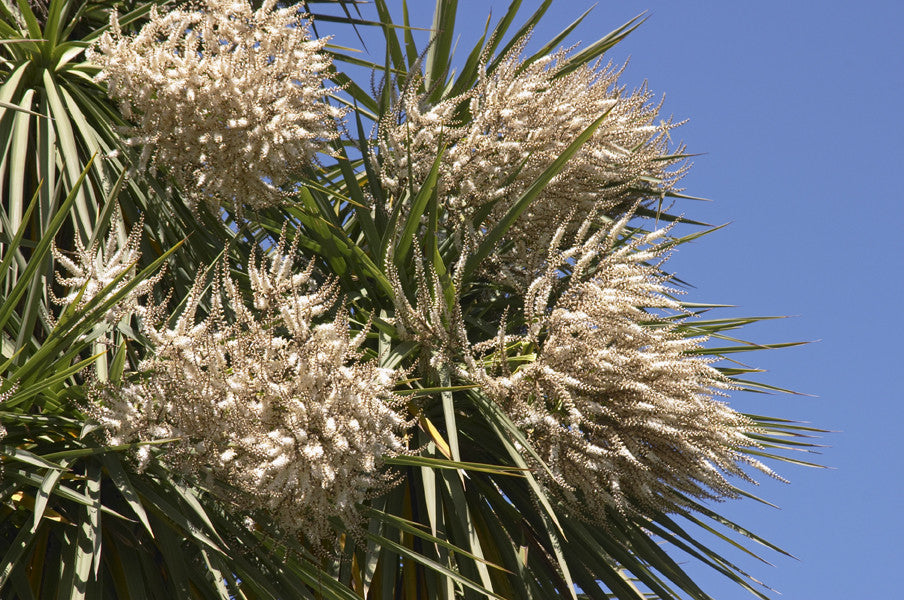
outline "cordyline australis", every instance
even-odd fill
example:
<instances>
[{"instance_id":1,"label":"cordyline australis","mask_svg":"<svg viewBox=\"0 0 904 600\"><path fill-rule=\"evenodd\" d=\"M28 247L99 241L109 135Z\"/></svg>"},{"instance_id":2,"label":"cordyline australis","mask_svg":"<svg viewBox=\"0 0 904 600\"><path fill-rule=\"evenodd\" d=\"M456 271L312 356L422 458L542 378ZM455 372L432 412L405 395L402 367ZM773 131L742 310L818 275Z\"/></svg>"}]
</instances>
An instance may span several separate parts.
<instances>
[{"instance_id":1,"label":"cordyline australis","mask_svg":"<svg viewBox=\"0 0 904 600\"><path fill-rule=\"evenodd\" d=\"M80 9L52 0L38 18L29 4L3 5L5 103L0 128L12 147L46 150L34 163L17 159L16 193L6 192L0 320L4 333L0 426L4 472L0 590L9 597L473 598L708 598L671 555L683 550L762 598L759 583L698 538L702 530L731 533L781 551L713 511L706 502L748 495L733 481L752 482L755 472L775 476L763 459L785 460L782 450L809 448L807 429L783 420L740 414L725 402L730 392L759 387L741 377L754 369L723 365L706 341L753 319L704 319L705 306L684 303L666 267L668 253L685 241L664 204L682 198L678 184L688 167L683 147L671 144L672 124L646 86L629 92L603 54L636 26L635 20L582 49L558 49L564 34L532 54L530 32L549 4L519 20L516 2L460 63L452 63L456 3L440 0L426 47L408 25L396 28L382 0L372 16L356 16L340 1L338 15L308 15L308 5L232 2L86 4ZM323 35L350 25L383 32L385 63L352 56ZM44 196L37 185L56 152L81 162L66 200ZM60 55L70 62L44 77L16 79L43 59ZM350 64L372 68L372 95L342 69ZM26 125L45 108L36 98L46 96L55 116L43 129ZM169 222L192 232L171 250ZM43 218L38 229L29 216L38 204ZM731 352L764 347L740 342Z\"/></svg>"}]
</instances>

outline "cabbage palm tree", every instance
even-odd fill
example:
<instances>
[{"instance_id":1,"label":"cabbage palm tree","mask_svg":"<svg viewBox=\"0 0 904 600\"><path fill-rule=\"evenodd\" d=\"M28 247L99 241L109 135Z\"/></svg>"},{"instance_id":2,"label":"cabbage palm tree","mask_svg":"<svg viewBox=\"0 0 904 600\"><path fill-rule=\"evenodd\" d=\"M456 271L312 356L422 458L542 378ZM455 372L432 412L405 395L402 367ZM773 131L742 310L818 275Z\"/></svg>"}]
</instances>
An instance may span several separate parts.
<instances>
[{"instance_id":1,"label":"cabbage palm tree","mask_svg":"<svg viewBox=\"0 0 904 600\"><path fill-rule=\"evenodd\" d=\"M766 461L794 462L788 451L810 451L812 429L780 419L738 413L718 399L735 390L783 391L745 378L754 370L723 359L730 354L786 345L744 343L729 334L756 318L712 318L713 306L683 302L668 273L664 253L711 229L669 213L685 163L648 90L626 91L599 58L640 24L634 20L578 51L557 49L581 19L532 54L525 43L552 1L525 15L516 1L457 65L452 59L457 3L438 0L428 46L419 47L407 17L395 24L384 0L364 8L340 1L334 17L316 2L296 6L55 0L4 2L0 8L0 262L0 594L13 598L709 598L679 564L679 554L699 560L760 598L767 592L710 542L777 547L715 512L708 501L749 495L737 483L771 471ZM386 61L373 64L320 37L346 25L382 34ZM372 93L353 73L373 71Z\"/></svg>"}]
</instances>

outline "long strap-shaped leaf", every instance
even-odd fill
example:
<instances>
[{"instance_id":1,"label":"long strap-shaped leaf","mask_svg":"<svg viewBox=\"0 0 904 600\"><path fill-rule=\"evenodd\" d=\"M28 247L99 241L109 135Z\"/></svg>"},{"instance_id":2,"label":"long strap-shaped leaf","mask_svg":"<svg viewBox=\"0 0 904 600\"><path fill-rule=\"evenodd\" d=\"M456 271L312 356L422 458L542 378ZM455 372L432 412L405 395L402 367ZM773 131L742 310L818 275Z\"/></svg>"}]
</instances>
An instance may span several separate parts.
<instances>
[{"instance_id":1,"label":"long strap-shaped leaf","mask_svg":"<svg viewBox=\"0 0 904 600\"><path fill-rule=\"evenodd\" d=\"M394 248L393 255L393 263L400 268L404 262L412 245L414 236L419 227L429 200L435 195L435 190L443 155L442 149L440 149L428 175L418 191L412 202L401 232Z\"/></svg>"},{"instance_id":2,"label":"long strap-shaped leaf","mask_svg":"<svg viewBox=\"0 0 904 600\"><path fill-rule=\"evenodd\" d=\"M397 27L393 22L387 6L385 0L376 0L375 5L381 22L383 26L384 36L388 53L391 58L393 66L401 72L406 72L406 67L403 54L399 40L395 31ZM390 83L388 79L389 75L387 71L385 85L389 87Z\"/></svg>"},{"instance_id":3,"label":"long strap-shaped leaf","mask_svg":"<svg viewBox=\"0 0 904 600\"><path fill-rule=\"evenodd\" d=\"M93 164L94 158L92 158L83 170L64 201L59 208L43 233L43 237L39 240L24 271L10 294L0 306L0 331L5 326L14 310L18 301L25 292L31 278L40 266L47 254L55 234L68 216L68 211L76 199L79 190ZM20 241L22 236L17 233L17 237ZM24 220L21 226L25 226ZM14 249L10 248L11 253Z\"/></svg>"},{"instance_id":4,"label":"long strap-shaped leaf","mask_svg":"<svg viewBox=\"0 0 904 600\"><path fill-rule=\"evenodd\" d=\"M25 553L34 540L35 534L31 528L27 527L21 527L15 538L11 543L4 555L0 561L0 589L2 589L13 572L18 561Z\"/></svg>"},{"instance_id":5,"label":"long strap-shaped leaf","mask_svg":"<svg viewBox=\"0 0 904 600\"><path fill-rule=\"evenodd\" d=\"M432 457L410 455L400 455L395 457L388 457L384 459L385 464L396 466L407 466L428 467L434 469L460 470L489 473L494 475L523 477L525 472L530 470L525 467L516 467L450 460Z\"/></svg>"},{"instance_id":6,"label":"long strap-shaped leaf","mask_svg":"<svg viewBox=\"0 0 904 600\"><path fill-rule=\"evenodd\" d=\"M427 89L431 91L430 101L437 102L441 97L444 90L444 81L451 66L452 52L452 42L454 38L454 27L456 19L457 5L457 0L436 0L432 27L433 33L430 46L427 53L425 75Z\"/></svg>"},{"instance_id":7,"label":"long strap-shaped leaf","mask_svg":"<svg viewBox=\"0 0 904 600\"><path fill-rule=\"evenodd\" d=\"M38 117L51 119L53 118L46 115L41 114L12 103L0 101L0 107L6 108L15 111L26 113Z\"/></svg>"},{"instance_id":8,"label":"long strap-shaped leaf","mask_svg":"<svg viewBox=\"0 0 904 600\"><path fill-rule=\"evenodd\" d=\"M50 111L54 116L54 127L57 138L55 147L48 146L44 151L50 153L55 153L59 152L62 156L63 164L70 185L78 178L78 167L81 157L78 148L78 142L73 127L78 122L72 122L69 117L70 113L64 105L61 90L57 86L57 77L49 69L45 69L42 75L45 93ZM85 232L89 233L93 228L93 223L96 217L95 211L87 199L90 186L73 186L76 190L75 206L80 225L85 228ZM82 134L82 142L92 145L97 145L92 135L86 136ZM93 158L90 163L94 163Z\"/></svg>"},{"instance_id":9,"label":"long strap-shaped leaf","mask_svg":"<svg viewBox=\"0 0 904 600\"><path fill-rule=\"evenodd\" d=\"M7 151L9 163L9 177L7 203L5 207L11 228L17 229L21 222L22 206L24 200L28 170L26 165L31 132L32 119L26 114L18 113L13 117L10 145ZM24 108L31 107L35 93L31 88L24 92L20 101L20 106ZM45 188L52 183L45 180L42 187ZM45 189L40 193L46 193ZM5 155L4 161L8 159Z\"/></svg>"},{"instance_id":10,"label":"long strap-shaped leaf","mask_svg":"<svg viewBox=\"0 0 904 600\"><path fill-rule=\"evenodd\" d=\"M544 0L543 2L528 19L518 30L504 47L499 51L498 55L490 64L487 68L487 72L492 72L515 45L521 41L524 37L530 33L546 12L551 5L553 0ZM513 18L512 9L518 10L514 1L505 18L509 18L509 13ZM494 46L500 43L502 39L490 39ZM510 22L505 23L507 29ZM491 47L491 51L495 49Z\"/></svg>"},{"instance_id":11,"label":"long strap-shaped leaf","mask_svg":"<svg viewBox=\"0 0 904 600\"><path fill-rule=\"evenodd\" d=\"M424 531L419 523L416 523L395 515L363 505L359 509L365 514L380 520L402 531L418 537L431 543L439 545L472 560L483 562L489 566L502 571L508 571L504 567L500 566L468 552L467 550L451 543L446 540L434 536Z\"/></svg>"},{"instance_id":12,"label":"long strap-shaped leaf","mask_svg":"<svg viewBox=\"0 0 904 600\"><path fill-rule=\"evenodd\" d=\"M367 539L372 539L375 543L381 547L390 549L402 556L435 571L439 572L462 585L489 597L505 600L503 597L473 581L450 569L394 541L382 536L370 534L369 531L366 535Z\"/></svg>"},{"instance_id":13,"label":"long strap-shaped leaf","mask_svg":"<svg viewBox=\"0 0 904 600\"><path fill-rule=\"evenodd\" d=\"M108 453L101 456L102 461L109 474L112 481L124 499L152 539L154 534L146 512L143 507L141 498L132 485L121 463L121 458L119 454Z\"/></svg>"},{"instance_id":14,"label":"long strap-shaped leaf","mask_svg":"<svg viewBox=\"0 0 904 600\"><path fill-rule=\"evenodd\" d=\"M577 69L595 59L624 39L628 35L643 23L644 19L642 15L639 15L595 42L583 49L573 56L567 59L564 68L557 72L557 76L562 76Z\"/></svg>"},{"instance_id":15,"label":"long strap-shaped leaf","mask_svg":"<svg viewBox=\"0 0 904 600\"><path fill-rule=\"evenodd\" d=\"M26 210L12 239L5 243L6 247L5 253L0 261L0 283L3 283L11 272L10 265L13 259L17 254L32 214L37 204L40 190L36 190ZM9 223L5 219L3 223Z\"/></svg>"}]
</instances>

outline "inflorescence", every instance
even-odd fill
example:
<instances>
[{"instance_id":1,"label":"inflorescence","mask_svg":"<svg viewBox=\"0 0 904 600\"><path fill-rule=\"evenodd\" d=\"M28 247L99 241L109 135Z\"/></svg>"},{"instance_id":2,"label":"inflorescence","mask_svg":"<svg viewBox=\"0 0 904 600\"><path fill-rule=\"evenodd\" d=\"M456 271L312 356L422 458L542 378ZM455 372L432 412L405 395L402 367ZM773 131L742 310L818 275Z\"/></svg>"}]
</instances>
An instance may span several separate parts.
<instances>
[{"instance_id":1,"label":"inflorescence","mask_svg":"<svg viewBox=\"0 0 904 600\"><path fill-rule=\"evenodd\" d=\"M681 329L683 311L660 268L665 230L624 237L627 218L591 233L587 219L569 248L561 249L565 227L561 226L547 255L546 271L531 283L522 306L528 327L524 334L507 336L496 346L513 345L536 357L531 362L491 378L479 372L476 377L522 429L545 467L537 469L577 513L604 521L610 509L621 513L683 510L693 498L718 499L737 495L726 474L752 481L743 468L744 464L772 476L772 471L742 450L758 446L751 436L759 431L754 422L714 398L730 388L730 382L709 364L713 361L702 352L704 337L689 337Z\"/></svg>"},{"instance_id":2,"label":"inflorescence","mask_svg":"<svg viewBox=\"0 0 904 600\"><path fill-rule=\"evenodd\" d=\"M173 327L149 324L144 327L155 353L140 364L136 374L125 384L100 388L92 415L105 428L111 445L179 438L168 444L161 460L195 480L208 483L212 491L243 510L265 510L285 529L316 541L327 535L329 517L338 516L351 525L356 521L356 504L384 488L390 480L382 468L383 458L405 451L403 434L407 424L392 393L397 373L360 360L359 349L367 330L352 338L347 313L340 308L334 318L326 319L337 303L335 285L316 285L309 269L293 274L295 248L280 242L267 268L252 257L248 270L253 296L253 307L247 307L231 276L223 272L214 282L209 315L198 321L206 281L200 276ZM143 465L151 456L150 445L138 448L138 461Z\"/></svg>"},{"instance_id":3,"label":"inflorescence","mask_svg":"<svg viewBox=\"0 0 904 600\"><path fill-rule=\"evenodd\" d=\"M322 52L328 39L310 40L309 23L298 4L278 9L275 0L266 0L256 12L246 0L218 1L208 0L161 14L152 6L149 22L135 35L124 35L115 12L111 18L111 31L103 35L89 57L102 68L97 81L106 82L110 96L120 101L122 114L136 124L127 130L128 144L142 147L141 168L149 162L171 174L195 206L201 200L215 210L223 205L241 219L246 209L256 210L280 203L285 195L279 186L292 182L291 174L311 164L338 136L338 122L345 112L325 100L333 90L323 84L332 61Z\"/></svg>"},{"instance_id":4,"label":"inflorescence","mask_svg":"<svg viewBox=\"0 0 904 600\"><path fill-rule=\"evenodd\" d=\"M439 171L439 197L452 218L451 224L469 227L476 210L493 203L490 212L473 233L476 237L495 226L512 206L577 137L602 116L606 116L594 133L519 217L505 237L510 249L493 258L491 270L496 278L521 288L537 274L556 225L566 218L569 233L573 233L590 211L623 212L641 199L658 198L674 190L687 165L679 166L683 149L669 150L669 132L675 125L668 121L656 122L659 106L651 103L652 95L645 87L630 94L616 82L621 71L597 65L567 70L566 50L527 64L519 58L526 40L510 51L491 72L484 64L474 89L431 106L427 102L427 92L418 92L420 80L415 77L408 81L394 112L380 122L378 140L382 185L398 200L412 184L416 190L426 178L440 149L444 149Z\"/></svg>"}]
</instances>

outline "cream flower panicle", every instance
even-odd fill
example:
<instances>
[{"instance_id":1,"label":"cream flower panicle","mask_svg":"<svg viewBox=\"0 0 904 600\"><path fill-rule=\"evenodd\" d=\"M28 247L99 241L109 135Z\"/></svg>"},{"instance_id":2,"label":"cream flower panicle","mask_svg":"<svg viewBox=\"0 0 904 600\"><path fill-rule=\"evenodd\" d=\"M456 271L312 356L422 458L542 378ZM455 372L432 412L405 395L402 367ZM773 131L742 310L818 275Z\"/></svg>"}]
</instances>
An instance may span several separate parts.
<instances>
[{"instance_id":1,"label":"cream flower panicle","mask_svg":"<svg viewBox=\"0 0 904 600\"><path fill-rule=\"evenodd\" d=\"M18 382L14 382L8 389L0 394L0 406L12 397L18 389ZM8 431L2 423L0 423L0 443L8 435ZM0 464L0 476L2 476L2 464Z\"/></svg>"},{"instance_id":2,"label":"cream flower panicle","mask_svg":"<svg viewBox=\"0 0 904 600\"><path fill-rule=\"evenodd\" d=\"M98 240L86 249L79 236L75 237L75 250L70 253L63 252L54 243L51 247L52 254L57 263L67 272L67 277L60 270L55 273L57 283L69 291L63 298L51 297L56 304L62 306L77 303L77 308L82 309L95 299L100 292L120 278L108 295L115 295L133 280L137 270L136 265L141 256L140 239L143 227L143 217L135 224L127 236L122 214L118 206L111 218L108 236L103 245ZM114 323L130 312L143 314L145 310L141 300L148 295L166 272L161 270L154 275L140 282L106 313L107 323Z\"/></svg>"},{"instance_id":3,"label":"cream flower panicle","mask_svg":"<svg viewBox=\"0 0 904 600\"><path fill-rule=\"evenodd\" d=\"M406 451L402 433L408 425L397 410L402 407L391 393L398 373L361 360L359 349L365 335L351 336L348 314L340 309L334 318L328 318L338 301L335 285L316 285L310 268L299 275L293 271L295 247L280 241L268 266L251 257L249 269L254 308L246 306L239 288L227 273L221 273L214 283L209 316L197 319L206 282L200 277L172 328L148 326L146 333L155 346L155 354L140 365L136 376L126 385L101 387L92 408L94 418L106 429L110 443L147 442L163 438L180 438L167 446L162 460L197 481L209 481L213 491L242 510L265 510L286 530L317 541L328 536L328 518L338 516L351 526L358 520L355 505L385 488L391 477L381 468L384 457Z\"/></svg>"},{"instance_id":4,"label":"cream flower panicle","mask_svg":"<svg viewBox=\"0 0 904 600\"><path fill-rule=\"evenodd\" d=\"M338 137L338 122L345 112L324 100L331 90L323 84L332 63L322 51L328 39L310 40L309 19L302 14L300 4L278 9L275 0L266 0L256 12L246 0L219 1L207 0L162 14L152 7L149 22L134 36L123 35L115 12L111 17L111 31L104 34L88 57L103 68L96 79L107 83L110 96L120 101L124 116L138 124L128 130L129 144L143 146L141 169L149 161L158 167L165 167L195 205L202 200L215 209L223 204L240 218L247 208L258 209L279 203L284 197L278 186L292 182L289 175L316 160L316 153L328 151L328 143Z\"/></svg>"},{"instance_id":5,"label":"cream flower panicle","mask_svg":"<svg viewBox=\"0 0 904 600\"><path fill-rule=\"evenodd\" d=\"M542 268L543 251L551 241L551 223L558 223L564 214L573 215L567 224L572 234L589 211L600 210L612 214L623 212L641 199L657 198L674 190L686 167L680 165L683 148L669 150L670 121L657 121L659 105L651 103L652 94L644 87L630 94L617 84L621 70L599 64L568 70L566 50L527 64L520 57L527 40L522 41L489 73L485 64L475 87L462 95L446 99L432 107L426 103L426 94L417 94L418 80L410 81L400 97L395 112L381 121L377 140L383 185L398 199L410 184L416 189L428 174L440 147L445 146L440 175L441 197L448 211L465 224L479 207L495 202L482 228L492 228L515 202L582 132L601 116L607 117L584 145L517 220L506 237L512 248L490 267L497 277L523 288Z\"/></svg>"},{"instance_id":6,"label":"cream flower panicle","mask_svg":"<svg viewBox=\"0 0 904 600\"><path fill-rule=\"evenodd\" d=\"M743 465L774 475L768 468L741 451L758 445L749 435L758 431L753 421L713 398L732 386L701 352L705 338L683 336L679 321L665 314L682 315L680 306L655 260L662 258L663 247L655 241L666 234L664 230L621 240L628 217L613 225L590 234L590 226L582 226L572 248L550 248L546 272L532 282L523 302L528 329L524 334L507 338L504 342L526 344L537 356L532 362L499 376L476 373L488 393L509 413L550 471L537 469L575 511L604 522L609 511L681 510L687 504L686 497L718 499L737 495L727 476L751 480ZM563 226L555 238L562 241Z\"/></svg>"}]
</instances>

